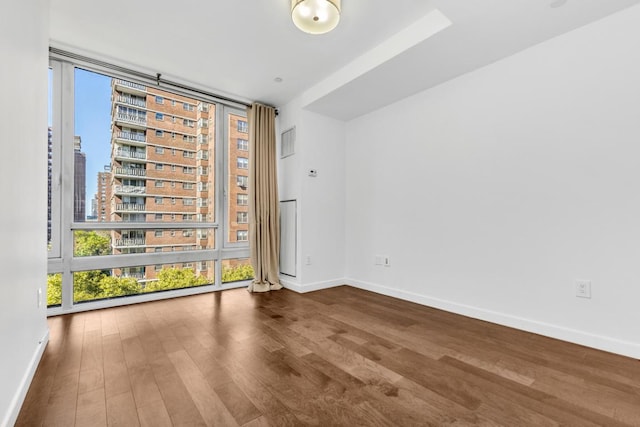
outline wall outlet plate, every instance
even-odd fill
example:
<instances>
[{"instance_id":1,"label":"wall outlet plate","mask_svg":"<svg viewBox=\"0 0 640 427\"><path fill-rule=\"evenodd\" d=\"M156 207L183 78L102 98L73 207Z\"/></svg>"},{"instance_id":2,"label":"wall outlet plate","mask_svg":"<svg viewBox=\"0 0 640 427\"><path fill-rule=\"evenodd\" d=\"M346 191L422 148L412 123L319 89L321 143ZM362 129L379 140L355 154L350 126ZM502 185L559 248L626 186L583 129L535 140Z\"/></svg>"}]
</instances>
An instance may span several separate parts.
<instances>
[{"instance_id":1,"label":"wall outlet plate","mask_svg":"<svg viewBox=\"0 0 640 427\"><path fill-rule=\"evenodd\" d=\"M586 298L591 298L591 281L589 280L581 280L579 279L575 281L576 285L576 295L577 297Z\"/></svg>"}]
</instances>

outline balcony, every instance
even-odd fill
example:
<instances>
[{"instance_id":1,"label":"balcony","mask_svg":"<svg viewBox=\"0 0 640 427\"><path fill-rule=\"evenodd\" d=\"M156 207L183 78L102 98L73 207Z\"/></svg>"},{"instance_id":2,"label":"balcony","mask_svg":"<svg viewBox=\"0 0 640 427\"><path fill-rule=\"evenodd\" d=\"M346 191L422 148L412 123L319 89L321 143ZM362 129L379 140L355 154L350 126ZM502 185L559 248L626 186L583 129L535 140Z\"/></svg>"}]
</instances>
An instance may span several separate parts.
<instances>
[{"instance_id":1,"label":"balcony","mask_svg":"<svg viewBox=\"0 0 640 427\"><path fill-rule=\"evenodd\" d=\"M124 273L119 277L126 278L133 278L137 280L141 280L145 279L145 277L144 273Z\"/></svg>"},{"instance_id":2,"label":"balcony","mask_svg":"<svg viewBox=\"0 0 640 427\"><path fill-rule=\"evenodd\" d=\"M138 127L142 129L146 129L147 121L145 116L137 115L133 114L129 114L118 112L116 115L116 120L121 127L122 125L132 127Z\"/></svg>"},{"instance_id":3,"label":"balcony","mask_svg":"<svg viewBox=\"0 0 640 427\"><path fill-rule=\"evenodd\" d=\"M120 203L116 204L116 211L124 211L131 212L144 211L146 210L146 206L145 204L125 203Z\"/></svg>"},{"instance_id":4,"label":"balcony","mask_svg":"<svg viewBox=\"0 0 640 427\"><path fill-rule=\"evenodd\" d=\"M125 140L123 141L138 143L146 144L146 136L143 134L125 131L118 131L114 133L116 139Z\"/></svg>"},{"instance_id":5,"label":"balcony","mask_svg":"<svg viewBox=\"0 0 640 427\"><path fill-rule=\"evenodd\" d=\"M145 108L146 108L146 101L141 99L131 97L131 96L122 95L118 95L117 98L117 102L138 107Z\"/></svg>"},{"instance_id":6,"label":"balcony","mask_svg":"<svg viewBox=\"0 0 640 427\"><path fill-rule=\"evenodd\" d=\"M145 194L146 192L146 187L144 186L119 185L118 185L116 186L115 187L115 193L118 194Z\"/></svg>"},{"instance_id":7,"label":"balcony","mask_svg":"<svg viewBox=\"0 0 640 427\"><path fill-rule=\"evenodd\" d=\"M115 154L116 157L131 159L146 160L146 151L134 151L127 149L121 148L117 148Z\"/></svg>"},{"instance_id":8,"label":"balcony","mask_svg":"<svg viewBox=\"0 0 640 427\"><path fill-rule=\"evenodd\" d=\"M115 167L114 170L115 175L126 176L131 176L142 177L146 176L146 169L138 168L131 168Z\"/></svg>"},{"instance_id":9,"label":"balcony","mask_svg":"<svg viewBox=\"0 0 640 427\"><path fill-rule=\"evenodd\" d=\"M115 247L119 247L143 246L146 245L146 239L144 238L123 238L121 239L116 239L115 242ZM135 277L133 276L125 276L123 273L123 277ZM134 273L130 273L128 274L132 274Z\"/></svg>"},{"instance_id":10,"label":"balcony","mask_svg":"<svg viewBox=\"0 0 640 427\"><path fill-rule=\"evenodd\" d=\"M142 94L146 96L146 86L136 83L124 80L119 79L115 79L115 85L117 90L121 92L129 93L134 94Z\"/></svg>"}]
</instances>

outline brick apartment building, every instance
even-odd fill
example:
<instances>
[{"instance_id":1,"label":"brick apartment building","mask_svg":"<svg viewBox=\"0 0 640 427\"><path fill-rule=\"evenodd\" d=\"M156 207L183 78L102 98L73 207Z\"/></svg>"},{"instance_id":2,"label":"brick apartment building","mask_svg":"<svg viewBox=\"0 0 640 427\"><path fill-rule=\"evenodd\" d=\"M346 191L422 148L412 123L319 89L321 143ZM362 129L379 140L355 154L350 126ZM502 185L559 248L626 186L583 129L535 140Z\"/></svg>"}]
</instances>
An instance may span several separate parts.
<instances>
[{"instance_id":1,"label":"brick apartment building","mask_svg":"<svg viewBox=\"0 0 640 427\"><path fill-rule=\"evenodd\" d=\"M222 221L215 218L215 105L198 101L155 88L112 78L111 114L112 118L111 165L97 175L97 221L132 222L187 222L193 224L192 228L171 230L135 229L113 231L111 237L113 254L194 250L215 247L215 230L197 228L198 223ZM246 118L229 114L229 147L228 181L228 242L246 241L248 237L248 131ZM115 270L114 274L152 281L163 266L145 266ZM182 264L213 280L213 262Z\"/></svg>"}]
</instances>

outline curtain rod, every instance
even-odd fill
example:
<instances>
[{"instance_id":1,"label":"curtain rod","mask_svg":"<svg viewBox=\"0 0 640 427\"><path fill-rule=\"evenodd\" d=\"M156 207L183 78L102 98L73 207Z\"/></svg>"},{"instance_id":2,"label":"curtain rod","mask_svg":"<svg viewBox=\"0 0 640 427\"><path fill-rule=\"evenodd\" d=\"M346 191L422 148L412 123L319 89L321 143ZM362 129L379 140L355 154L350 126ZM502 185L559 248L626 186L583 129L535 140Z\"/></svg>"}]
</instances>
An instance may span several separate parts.
<instances>
[{"instance_id":1,"label":"curtain rod","mask_svg":"<svg viewBox=\"0 0 640 427\"><path fill-rule=\"evenodd\" d=\"M159 85L162 84L178 89L193 92L220 100L242 105L248 108L253 104L202 90L164 79L163 80L161 72L153 75L130 69L107 62L49 46L49 53L71 59L77 60L121 73L131 75L142 79L154 81ZM278 111L276 107L265 104L275 109L275 114L278 115Z\"/></svg>"}]
</instances>

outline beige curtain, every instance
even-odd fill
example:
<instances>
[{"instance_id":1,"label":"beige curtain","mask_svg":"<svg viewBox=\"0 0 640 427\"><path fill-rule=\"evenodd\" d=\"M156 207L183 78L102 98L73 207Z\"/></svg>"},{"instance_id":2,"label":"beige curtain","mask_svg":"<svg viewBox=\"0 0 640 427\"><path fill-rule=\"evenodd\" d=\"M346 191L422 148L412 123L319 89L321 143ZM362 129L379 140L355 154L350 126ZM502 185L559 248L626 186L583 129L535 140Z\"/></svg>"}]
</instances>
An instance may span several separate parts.
<instances>
[{"instance_id":1,"label":"beige curtain","mask_svg":"<svg viewBox=\"0 0 640 427\"><path fill-rule=\"evenodd\" d=\"M282 288L279 279L279 261L280 239L279 206L276 169L275 113L275 108L255 103L248 110L249 136L250 141L249 200L249 239L251 255L251 263L254 270L254 279L247 289L251 292L264 292Z\"/></svg>"}]
</instances>

